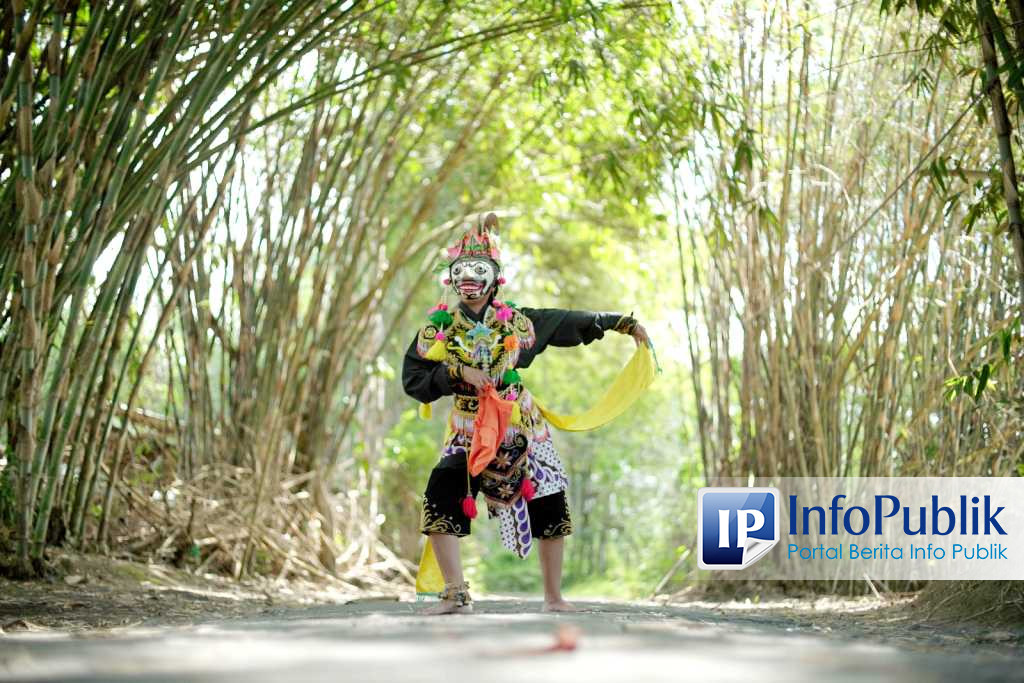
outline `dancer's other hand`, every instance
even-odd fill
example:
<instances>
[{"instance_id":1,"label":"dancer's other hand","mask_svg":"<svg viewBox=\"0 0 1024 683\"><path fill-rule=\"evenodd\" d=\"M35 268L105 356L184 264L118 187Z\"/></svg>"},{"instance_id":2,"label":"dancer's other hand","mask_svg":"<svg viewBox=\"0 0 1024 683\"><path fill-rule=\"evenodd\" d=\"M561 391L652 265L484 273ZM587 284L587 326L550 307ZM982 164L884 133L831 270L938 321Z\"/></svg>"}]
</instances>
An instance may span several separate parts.
<instances>
[{"instance_id":1,"label":"dancer's other hand","mask_svg":"<svg viewBox=\"0 0 1024 683\"><path fill-rule=\"evenodd\" d=\"M462 380L473 386L479 391L483 390L489 385L493 385L491 378L483 371L477 368L469 367L463 367L462 372Z\"/></svg>"}]
</instances>

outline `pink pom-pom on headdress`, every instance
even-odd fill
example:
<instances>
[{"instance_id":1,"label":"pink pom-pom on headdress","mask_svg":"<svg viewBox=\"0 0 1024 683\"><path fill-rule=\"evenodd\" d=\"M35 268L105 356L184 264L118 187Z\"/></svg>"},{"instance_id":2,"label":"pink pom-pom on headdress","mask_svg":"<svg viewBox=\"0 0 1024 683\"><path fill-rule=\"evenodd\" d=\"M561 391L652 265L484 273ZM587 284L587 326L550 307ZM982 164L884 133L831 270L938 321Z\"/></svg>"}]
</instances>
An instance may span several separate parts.
<instances>
[{"instance_id":1,"label":"pink pom-pom on headdress","mask_svg":"<svg viewBox=\"0 0 1024 683\"><path fill-rule=\"evenodd\" d=\"M497 284L502 285L506 284L507 280L503 276L499 276L497 279Z\"/></svg>"},{"instance_id":2,"label":"pink pom-pom on headdress","mask_svg":"<svg viewBox=\"0 0 1024 683\"><path fill-rule=\"evenodd\" d=\"M513 309L506 306L502 306L496 311L495 315L496 319L500 321L505 322L511 319L513 315Z\"/></svg>"},{"instance_id":3,"label":"pink pom-pom on headdress","mask_svg":"<svg viewBox=\"0 0 1024 683\"><path fill-rule=\"evenodd\" d=\"M444 341L446 340L446 337L443 331L439 331L435 334L434 338L435 340Z\"/></svg>"}]
</instances>

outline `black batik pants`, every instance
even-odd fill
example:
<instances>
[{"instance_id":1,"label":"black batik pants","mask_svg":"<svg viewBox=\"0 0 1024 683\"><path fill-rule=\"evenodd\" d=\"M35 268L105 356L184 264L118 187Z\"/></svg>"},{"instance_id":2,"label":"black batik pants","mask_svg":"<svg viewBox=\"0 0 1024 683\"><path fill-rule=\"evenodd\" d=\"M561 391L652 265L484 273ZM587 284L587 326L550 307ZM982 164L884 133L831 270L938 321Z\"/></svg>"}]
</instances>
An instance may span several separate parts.
<instances>
[{"instance_id":1,"label":"black batik pants","mask_svg":"<svg viewBox=\"0 0 1024 683\"><path fill-rule=\"evenodd\" d=\"M470 534L471 520L463 513L462 502L466 495L467 472L465 467L444 467L436 466L431 472L424 494L421 515L420 531L424 534L440 533L462 537ZM533 538L556 538L572 534L572 524L567 500L564 490L556 493L533 498L527 504ZM475 497L480 488L481 474L471 478L471 494ZM478 504L478 509L487 508Z\"/></svg>"}]
</instances>

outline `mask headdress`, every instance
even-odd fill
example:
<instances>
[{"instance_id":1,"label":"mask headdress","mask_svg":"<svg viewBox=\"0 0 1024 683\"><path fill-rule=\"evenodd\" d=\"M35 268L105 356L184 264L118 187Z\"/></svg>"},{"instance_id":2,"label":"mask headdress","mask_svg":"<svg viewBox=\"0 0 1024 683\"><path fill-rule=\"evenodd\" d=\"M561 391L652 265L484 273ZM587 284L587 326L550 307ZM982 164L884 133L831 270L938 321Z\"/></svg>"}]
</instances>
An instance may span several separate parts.
<instances>
[{"instance_id":1,"label":"mask headdress","mask_svg":"<svg viewBox=\"0 0 1024 683\"><path fill-rule=\"evenodd\" d=\"M448 271L442 283L451 288L457 294L472 299L484 298L496 294L499 286L505 283L505 279L501 277L500 246L497 234L498 218L494 212L479 214L476 223L453 245L443 250L443 261L439 268ZM446 355L446 329L453 319L443 293L438 303L428 311L428 319L436 330L433 343L424 355L431 360L443 360ZM510 316L511 310L506 311L507 305L497 301L492 301L498 309L498 318L505 322Z\"/></svg>"},{"instance_id":2,"label":"mask headdress","mask_svg":"<svg viewBox=\"0 0 1024 683\"><path fill-rule=\"evenodd\" d=\"M443 284L449 285L458 295L473 299L487 297L506 281L501 276L500 241L498 237L498 217L494 212L490 212L485 215L478 215L476 223L454 244L445 250L446 262L444 266L449 273Z\"/></svg>"}]
</instances>

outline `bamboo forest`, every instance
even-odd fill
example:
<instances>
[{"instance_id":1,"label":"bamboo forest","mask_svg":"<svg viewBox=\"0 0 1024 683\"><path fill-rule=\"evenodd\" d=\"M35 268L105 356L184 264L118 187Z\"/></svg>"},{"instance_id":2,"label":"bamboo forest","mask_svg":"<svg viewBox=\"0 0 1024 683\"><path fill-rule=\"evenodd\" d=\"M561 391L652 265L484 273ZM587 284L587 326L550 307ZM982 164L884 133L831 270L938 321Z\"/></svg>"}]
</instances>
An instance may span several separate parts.
<instances>
[{"instance_id":1,"label":"bamboo forest","mask_svg":"<svg viewBox=\"0 0 1024 683\"><path fill-rule=\"evenodd\" d=\"M495 680L741 679L772 666L779 680L1020 680L1024 652L1024 526L1024 394L1024 232L1019 165L1024 163L1024 0L530 0L523 2L432 0L5 0L0 9L0 654L1 680L319 680L343 664L356 680L434 680L451 670ZM950 574L886 572L854 560L826 576L751 574L750 539L793 559L798 502L785 486L811 480L993 487L973 511L979 547L998 542L1010 560L968 563ZM744 571L714 572L705 491L776 486L775 536L764 540L751 526L765 508L721 510L714 551L738 540ZM897 526L927 506L885 489L893 514L838 496L804 502L803 526L840 527L856 508ZM526 541L511 538L529 508Z\"/></svg>"}]
</instances>

